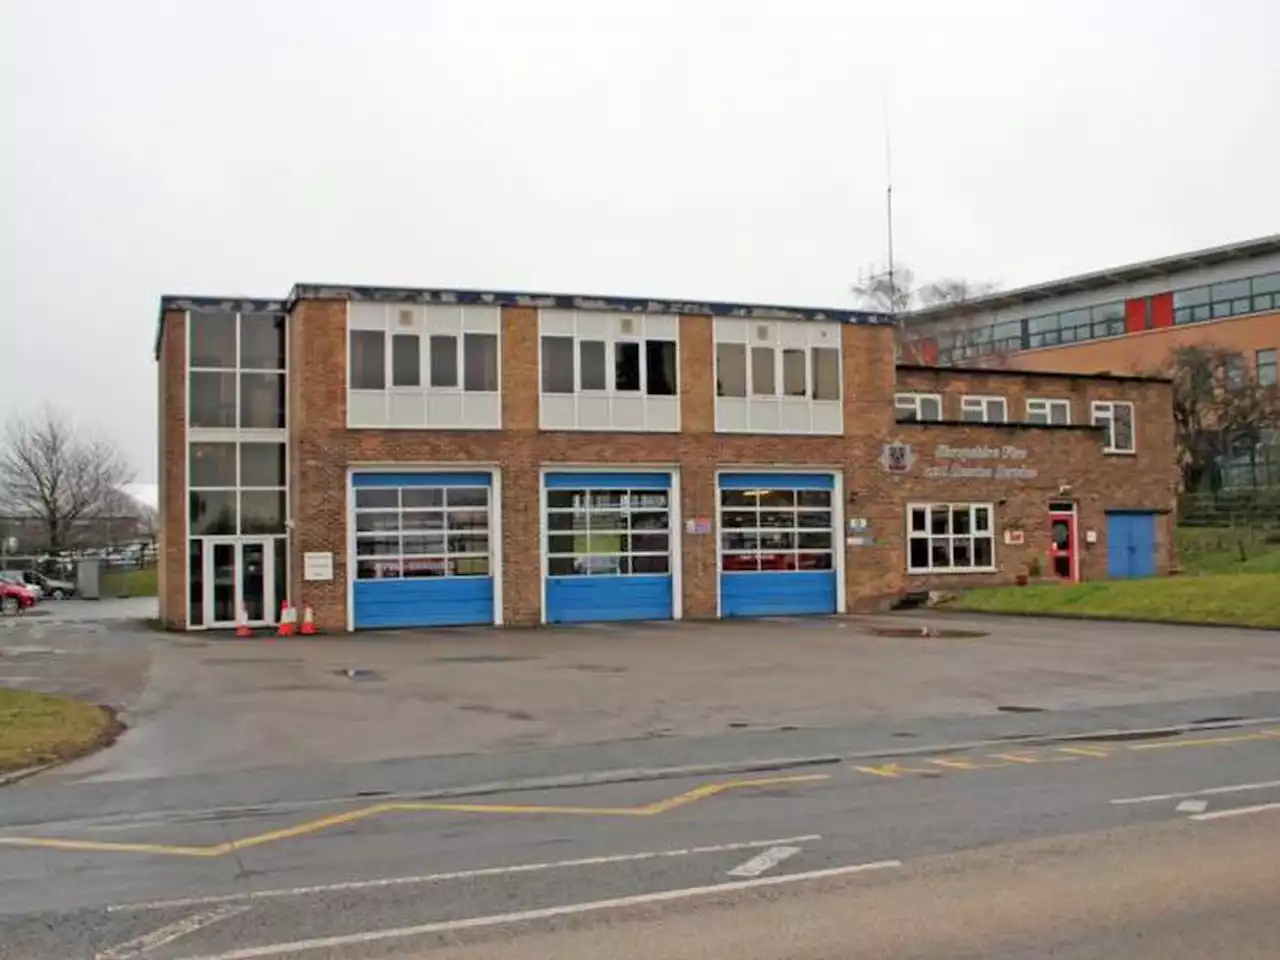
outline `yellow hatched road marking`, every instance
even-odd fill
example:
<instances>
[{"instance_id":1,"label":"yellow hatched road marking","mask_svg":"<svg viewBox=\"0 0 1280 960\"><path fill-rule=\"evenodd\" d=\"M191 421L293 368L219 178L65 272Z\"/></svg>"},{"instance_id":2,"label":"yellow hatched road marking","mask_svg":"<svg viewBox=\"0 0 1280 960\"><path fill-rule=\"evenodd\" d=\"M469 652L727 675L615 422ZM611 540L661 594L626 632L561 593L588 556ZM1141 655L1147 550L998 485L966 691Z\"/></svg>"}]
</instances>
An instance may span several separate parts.
<instances>
[{"instance_id":1,"label":"yellow hatched road marking","mask_svg":"<svg viewBox=\"0 0 1280 960\"><path fill-rule=\"evenodd\" d=\"M637 807L601 808L592 807L418 802L401 802L383 803L314 819L289 827L223 843L207 845L174 845L34 837L0 837L0 845L6 846L89 852L131 853L189 857L217 857L248 848L307 835L388 813L432 811L495 814L525 814L635 817L656 816L730 790L825 781L831 778L829 774L797 775L725 781L704 785L675 796Z\"/></svg>"}]
</instances>

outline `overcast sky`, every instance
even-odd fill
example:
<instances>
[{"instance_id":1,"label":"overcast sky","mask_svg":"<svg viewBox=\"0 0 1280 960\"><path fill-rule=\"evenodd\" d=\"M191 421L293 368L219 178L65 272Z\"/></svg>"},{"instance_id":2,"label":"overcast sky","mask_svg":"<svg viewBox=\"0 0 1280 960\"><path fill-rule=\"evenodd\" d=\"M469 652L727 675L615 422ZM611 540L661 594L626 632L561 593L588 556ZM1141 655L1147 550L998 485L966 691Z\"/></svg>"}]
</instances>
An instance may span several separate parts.
<instances>
[{"instance_id":1,"label":"overcast sky","mask_svg":"<svg viewBox=\"0 0 1280 960\"><path fill-rule=\"evenodd\" d=\"M160 293L284 295L295 281L589 292L851 306L850 281L884 259L885 101L891 115L898 257L925 279L959 275L1009 286L1280 231L1280 6L1272 0L1039 0L910 2L505 0L260 0L233 2L0 1L0 279L7 294L0 413L52 402L118 438L144 481L156 477L154 327Z\"/></svg>"}]
</instances>

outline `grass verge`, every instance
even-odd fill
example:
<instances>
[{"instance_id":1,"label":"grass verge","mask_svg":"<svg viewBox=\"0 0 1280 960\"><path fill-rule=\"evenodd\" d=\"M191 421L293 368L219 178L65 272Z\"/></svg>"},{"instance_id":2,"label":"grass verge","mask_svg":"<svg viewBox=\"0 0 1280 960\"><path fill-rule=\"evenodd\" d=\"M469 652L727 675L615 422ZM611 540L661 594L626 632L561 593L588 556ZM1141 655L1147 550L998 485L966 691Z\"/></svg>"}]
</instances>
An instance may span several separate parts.
<instances>
[{"instance_id":1,"label":"grass verge","mask_svg":"<svg viewBox=\"0 0 1280 960\"><path fill-rule=\"evenodd\" d=\"M123 728L110 710L89 703L47 694L0 688L0 774L40 765L68 760L84 755L112 742Z\"/></svg>"},{"instance_id":2,"label":"grass verge","mask_svg":"<svg viewBox=\"0 0 1280 960\"><path fill-rule=\"evenodd\" d=\"M946 608L990 613L1061 614L1101 618L1236 624L1243 626L1280 628L1280 574L1255 573L1208 576L1186 576L1139 580L1100 581L1069 585L1042 585L971 589L949 604Z\"/></svg>"},{"instance_id":3,"label":"grass verge","mask_svg":"<svg viewBox=\"0 0 1280 960\"><path fill-rule=\"evenodd\" d=\"M103 572L101 584L101 595L107 598L153 596L157 596L157 568L153 566L146 568L118 571L108 570Z\"/></svg>"},{"instance_id":4,"label":"grass verge","mask_svg":"<svg viewBox=\"0 0 1280 960\"><path fill-rule=\"evenodd\" d=\"M1265 531L1249 527L1215 528L1180 527L1177 532L1178 561L1186 573L1207 574L1260 573L1280 574L1280 530Z\"/></svg>"}]
</instances>

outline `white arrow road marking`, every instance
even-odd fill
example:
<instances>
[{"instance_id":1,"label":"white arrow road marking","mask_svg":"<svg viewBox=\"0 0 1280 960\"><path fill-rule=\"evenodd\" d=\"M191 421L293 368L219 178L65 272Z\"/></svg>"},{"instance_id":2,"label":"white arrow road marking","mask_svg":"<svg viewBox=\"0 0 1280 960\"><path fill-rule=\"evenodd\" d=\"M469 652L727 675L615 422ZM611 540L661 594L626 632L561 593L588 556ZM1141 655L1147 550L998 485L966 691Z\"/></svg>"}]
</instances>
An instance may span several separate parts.
<instances>
[{"instance_id":1,"label":"white arrow road marking","mask_svg":"<svg viewBox=\"0 0 1280 960\"><path fill-rule=\"evenodd\" d=\"M202 906L220 903L239 902L442 882L453 880L526 873L657 859L672 858L739 850L750 850L820 840L819 834L775 839L729 843L688 848L593 857L549 862L530 863L412 876L385 878L281 889L266 889L239 893L114 905L107 908L108 913L128 912L175 907Z\"/></svg>"},{"instance_id":2,"label":"white arrow road marking","mask_svg":"<svg viewBox=\"0 0 1280 960\"><path fill-rule=\"evenodd\" d=\"M1280 780L1264 782L1250 783L1216 787L1193 791L1152 795L1110 800L1112 805L1124 805L1155 802L1232 793L1261 790L1280 787Z\"/></svg>"},{"instance_id":3,"label":"white arrow road marking","mask_svg":"<svg viewBox=\"0 0 1280 960\"><path fill-rule=\"evenodd\" d=\"M1275 810L1280 810L1280 802L1230 809L1197 814L1187 818L1194 821L1205 821Z\"/></svg>"},{"instance_id":4,"label":"white arrow road marking","mask_svg":"<svg viewBox=\"0 0 1280 960\"><path fill-rule=\"evenodd\" d=\"M184 958L184 960L255 960L311 950L352 946L458 930L489 927L650 904L842 876L903 866L901 861L889 860L864 863L803 873L756 878L698 887L670 890L598 901L530 910L521 912L428 923L415 926L372 930L363 932L243 948L219 954Z\"/></svg>"},{"instance_id":5,"label":"white arrow road marking","mask_svg":"<svg viewBox=\"0 0 1280 960\"><path fill-rule=\"evenodd\" d=\"M128 960L139 957L158 948L213 924L249 910L250 905L221 905L210 910L193 914L177 921L96 954L95 960Z\"/></svg>"},{"instance_id":6,"label":"white arrow road marking","mask_svg":"<svg viewBox=\"0 0 1280 960\"><path fill-rule=\"evenodd\" d=\"M727 872L728 876L743 878L753 878L761 875L800 851L801 847L789 846L774 846L753 857Z\"/></svg>"},{"instance_id":7,"label":"white arrow road marking","mask_svg":"<svg viewBox=\"0 0 1280 960\"><path fill-rule=\"evenodd\" d=\"M1187 799L1178 804L1176 808L1177 812L1200 814L1208 808L1208 802L1201 799Z\"/></svg>"}]
</instances>

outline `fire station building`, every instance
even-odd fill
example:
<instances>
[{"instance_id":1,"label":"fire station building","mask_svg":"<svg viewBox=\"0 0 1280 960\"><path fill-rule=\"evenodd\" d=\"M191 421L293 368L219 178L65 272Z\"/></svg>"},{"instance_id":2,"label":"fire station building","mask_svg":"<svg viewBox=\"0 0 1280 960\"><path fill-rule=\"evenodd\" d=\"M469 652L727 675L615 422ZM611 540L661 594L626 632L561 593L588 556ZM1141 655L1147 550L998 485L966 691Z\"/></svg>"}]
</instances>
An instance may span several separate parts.
<instances>
[{"instance_id":1,"label":"fire station building","mask_svg":"<svg viewBox=\"0 0 1280 960\"><path fill-rule=\"evenodd\" d=\"M1176 482L1170 384L1161 378L897 366L892 318L854 311L545 294L298 285L284 301L168 296L161 299L156 349L160 395L161 617L173 629L198 629L274 623L284 602L312 610L322 630L828 614L876 609L908 592L1042 577L1069 580L1159 575L1170 570Z\"/></svg>"}]
</instances>

